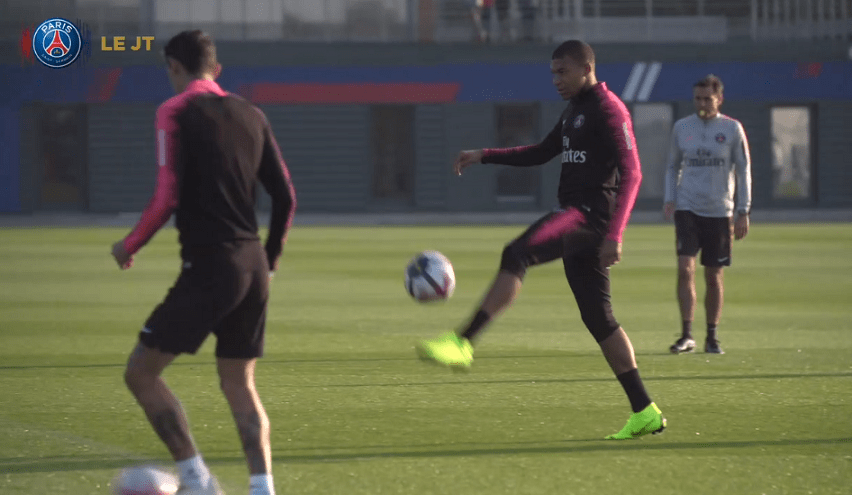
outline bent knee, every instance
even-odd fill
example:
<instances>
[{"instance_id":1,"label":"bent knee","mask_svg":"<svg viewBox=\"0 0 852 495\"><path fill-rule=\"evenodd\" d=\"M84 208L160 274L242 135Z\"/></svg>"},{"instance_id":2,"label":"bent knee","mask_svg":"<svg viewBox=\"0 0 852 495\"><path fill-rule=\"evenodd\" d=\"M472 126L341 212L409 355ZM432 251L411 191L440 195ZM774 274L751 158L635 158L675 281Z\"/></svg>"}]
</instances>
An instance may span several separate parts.
<instances>
[{"instance_id":1,"label":"bent knee","mask_svg":"<svg viewBox=\"0 0 852 495\"><path fill-rule=\"evenodd\" d=\"M144 372L143 370L133 366L129 365L125 368L124 375L124 382L128 389L135 393L148 387L155 381L157 377Z\"/></svg>"},{"instance_id":2,"label":"bent knee","mask_svg":"<svg viewBox=\"0 0 852 495\"><path fill-rule=\"evenodd\" d=\"M597 343L600 343L612 335L620 326L613 314L610 308L597 308L592 310L585 310L581 311L581 318L587 328Z\"/></svg>"},{"instance_id":3,"label":"bent knee","mask_svg":"<svg viewBox=\"0 0 852 495\"><path fill-rule=\"evenodd\" d=\"M505 271L517 276L522 279L524 278L526 270L529 264L528 260L519 246L513 243L506 246L501 254L500 270Z\"/></svg>"},{"instance_id":4,"label":"bent knee","mask_svg":"<svg viewBox=\"0 0 852 495\"><path fill-rule=\"evenodd\" d=\"M125 368L123 376L125 384L128 388L133 389L137 385L139 377L137 373L129 367Z\"/></svg>"},{"instance_id":5,"label":"bent knee","mask_svg":"<svg viewBox=\"0 0 852 495\"><path fill-rule=\"evenodd\" d=\"M232 405L254 403L256 394L254 384L243 379L225 378L220 378L219 386L223 394Z\"/></svg>"},{"instance_id":6,"label":"bent knee","mask_svg":"<svg viewBox=\"0 0 852 495\"><path fill-rule=\"evenodd\" d=\"M251 390L250 384L246 381L241 379L223 378L220 377L219 384L221 391L225 393L235 393L246 392Z\"/></svg>"},{"instance_id":7,"label":"bent knee","mask_svg":"<svg viewBox=\"0 0 852 495\"><path fill-rule=\"evenodd\" d=\"M604 341L620 328L619 324L613 320L612 322L594 324L593 326L587 323L590 332L597 343L599 344Z\"/></svg>"}]
</instances>

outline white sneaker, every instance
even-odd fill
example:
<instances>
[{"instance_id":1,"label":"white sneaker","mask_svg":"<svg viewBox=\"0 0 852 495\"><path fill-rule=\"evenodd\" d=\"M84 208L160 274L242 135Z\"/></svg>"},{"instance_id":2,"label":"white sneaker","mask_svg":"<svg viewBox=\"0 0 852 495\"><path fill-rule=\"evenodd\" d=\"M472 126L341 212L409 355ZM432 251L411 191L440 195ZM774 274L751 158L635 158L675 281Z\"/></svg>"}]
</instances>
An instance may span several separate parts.
<instances>
[{"instance_id":1,"label":"white sneaker","mask_svg":"<svg viewBox=\"0 0 852 495\"><path fill-rule=\"evenodd\" d=\"M670 348L670 352L674 354L686 353L693 352L696 346L695 342L692 338L684 337L680 337Z\"/></svg>"}]
</instances>

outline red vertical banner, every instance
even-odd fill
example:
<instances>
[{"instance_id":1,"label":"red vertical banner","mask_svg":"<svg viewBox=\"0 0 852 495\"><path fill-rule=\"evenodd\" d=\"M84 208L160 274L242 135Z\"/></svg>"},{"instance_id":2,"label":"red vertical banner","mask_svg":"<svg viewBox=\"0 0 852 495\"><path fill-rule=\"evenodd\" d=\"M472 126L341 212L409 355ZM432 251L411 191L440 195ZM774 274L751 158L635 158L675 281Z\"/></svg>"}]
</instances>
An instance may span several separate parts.
<instances>
[{"instance_id":1,"label":"red vertical banner","mask_svg":"<svg viewBox=\"0 0 852 495\"><path fill-rule=\"evenodd\" d=\"M32 46L33 42L33 34L34 26L26 26L22 28L19 44L22 65L31 65L35 63L35 59Z\"/></svg>"}]
</instances>

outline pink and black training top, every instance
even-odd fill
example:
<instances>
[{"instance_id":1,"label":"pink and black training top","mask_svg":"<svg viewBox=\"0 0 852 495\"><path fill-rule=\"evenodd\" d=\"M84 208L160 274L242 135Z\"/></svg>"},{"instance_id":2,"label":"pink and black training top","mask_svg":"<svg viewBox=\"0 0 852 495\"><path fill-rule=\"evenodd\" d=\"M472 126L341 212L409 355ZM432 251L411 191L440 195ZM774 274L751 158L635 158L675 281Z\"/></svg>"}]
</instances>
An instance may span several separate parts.
<instances>
[{"instance_id":1,"label":"pink and black training top","mask_svg":"<svg viewBox=\"0 0 852 495\"><path fill-rule=\"evenodd\" d=\"M642 175L630 114L623 102L609 90L603 81L570 99L558 122L541 143L527 146L484 150L482 162L516 166L531 166L543 164L560 154L562 166L558 191L559 206L563 208L573 207L603 220L607 225L606 237L620 242L639 191Z\"/></svg>"},{"instance_id":2,"label":"pink and black training top","mask_svg":"<svg viewBox=\"0 0 852 495\"><path fill-rule=\"evenodd\" d=\"M259 239L255 207L257 199L257 182L261 183L271 197L272 205L268 239L265 246L270 269L276 269L296 207L295 193L290 176L268 122L263 113L241 97L225 92L213 80L195 80L182 92L163 103L156 112L156 151L158 170L155 192L134 229L124 240L125 248L131 255L141 249L173 214L183 250L220 245L236 241Z\"/></svg>"}]
</instances>

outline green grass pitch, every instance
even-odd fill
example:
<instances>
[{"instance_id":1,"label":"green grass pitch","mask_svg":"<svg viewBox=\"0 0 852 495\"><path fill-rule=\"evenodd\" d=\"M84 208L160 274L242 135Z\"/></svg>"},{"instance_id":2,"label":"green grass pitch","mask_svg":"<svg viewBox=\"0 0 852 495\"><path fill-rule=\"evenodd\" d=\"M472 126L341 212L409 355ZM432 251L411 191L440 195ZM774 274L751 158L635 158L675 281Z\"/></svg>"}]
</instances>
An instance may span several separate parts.
<instances>
[{"instance_id":1,"label":"green grass pitch","mask_svg":"<svg viewBox=\"0 0 852 495\"><path fill-rule=\"evenodd\" d=\"M581 322L559 263L531 270L517 304L486 331L479 343L472 372L460 375L416 361L413 343L461 325L494 275L502 246L524 227L295 227L279 273L273 281L266 352L258 368L258 386L272 421L275 483L280 494L595 494L743 494L850 494L852 478L852 224L796 225L755 224L746 240L734 244L734 265L725 272L726 298L719 336L727 355L670 355L666 350L679 333L672 226L638 225L627 228L622 262L612 271L615 314L632 339L647 388L670 422L665 434L626 442L605 442L601 438L621 428L630 412L628 402ZM151 461L169 464L166 452L123 384L122 369L142 323L169 288L180 268L175 231L165 229L140 253L132 270L120 272L110 257L110 247L127 229L2 229L0 244L0 494L105 494L118 468ZM247 493L247 473L232 421L215 379L211 339L196 356L181 357L164 375L187 408L197 444L229 494ZM423 249L439 249L453 261L457 276L456 295L447 303L419 306L403 289L403 269L410 256ZM703 338L703 308L699 306L695 336Z\"/></svg>"}]
</instances>

